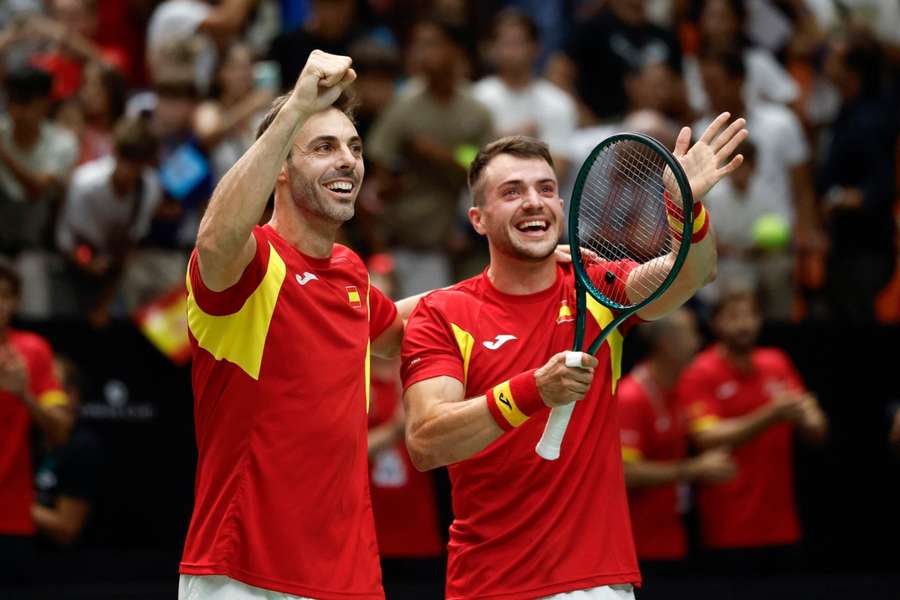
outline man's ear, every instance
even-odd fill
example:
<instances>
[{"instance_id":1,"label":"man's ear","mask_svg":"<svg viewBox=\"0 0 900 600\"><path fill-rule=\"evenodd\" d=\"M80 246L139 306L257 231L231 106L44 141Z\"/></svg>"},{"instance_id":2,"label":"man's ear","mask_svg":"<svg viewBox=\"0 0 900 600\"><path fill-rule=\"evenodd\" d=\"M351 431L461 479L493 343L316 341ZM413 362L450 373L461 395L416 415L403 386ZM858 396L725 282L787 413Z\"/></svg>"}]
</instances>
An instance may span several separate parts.
<instances>
[{"instance_id":1,"label":"man's ear","mask_svg":"<svg viewBox=\"0 0 900 600\"><path fill-rule=\"evenodd\" d=\"M283 165L276 178L276 186L280 183L289 183L288 174L288 160L284 161Z\"/></svg>"},{"instance_id":2,"label":"man's ear","mask_svg":"<svg viewBox=\"0 0 900 600\"><path fill-rule=\"evenodd\" d=\"M483 215L482 209L476 206L468 208L468 217L472 226L477 233L481 235L486 235L485 227L482 221Z\"/></svg>"}]
</instances>

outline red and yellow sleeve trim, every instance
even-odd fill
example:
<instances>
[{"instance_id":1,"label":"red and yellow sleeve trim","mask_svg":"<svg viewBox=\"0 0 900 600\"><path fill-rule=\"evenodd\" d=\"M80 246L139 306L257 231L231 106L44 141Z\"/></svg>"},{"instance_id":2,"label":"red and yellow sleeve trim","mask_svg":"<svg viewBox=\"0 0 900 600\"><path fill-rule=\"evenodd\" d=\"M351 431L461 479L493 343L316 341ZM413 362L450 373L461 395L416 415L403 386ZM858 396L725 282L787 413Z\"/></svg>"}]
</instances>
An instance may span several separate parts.
<instances>
[{"instance_id":1,"label":"red and yellow sleeve trim","mask_svg":"<svg viewBox=\"0 0 900 600\"><path fill-rule=\"evenodd\" d=\"M44 408L50 408L58 406L68 406L69 402L67 394L61 390L50 390L40 394L37 398L37 403Z\"/></svg>"},{"instance_id":2,"label":"red and yellow sleeve trim","mask_svg":"<svg viewBox=\"0 0 900 600\"><path fill-rule=\"evenodd\" d=\"M682 207L675 203L667 191L663 192L668 221L673 235L677 241L681 240L684 222L683 211ZM693 219L691 243L696 243L704 239L709 229L709 222L708 213L702 203L698 201L693 204Z\"/></svg>"},{"instance_id":3,"label":"red and yellow sleeve trim","mask_svg":"<svg viewBox=\"0 0 900 600\"><path fill-rule=\"evenodd\" d=\"M701 417L691 420L689 428L690 428L691 434L708 430L715 426L719 421L719 417L712 415L706 415Z\"/></svg>"},{"instance_id":4,"label":"red and yellow sleeve trim","mask_svg":"<svg viewBox=\"0 0 900 600\"><path fill-rule=\"evenodd\" d=\"M504 431L508 431L522 424L533 414L545 406L538 390L533 369L529 370L495 386L486 393L486 400L488 408L495 421Z\"/></svg>"},{"instance_id":5,"label":"red and yellow sleeve trim","mask_svg":"<svg viewBox=\"0 0 900 600\"><path fill-rule=\"evenodd\" d=\"M622 455L622 459L624 463L631 463L638 462L643 460L643 454L641 450L637 448L624 446L621 449Z\"/></svg>"}]
</instances>

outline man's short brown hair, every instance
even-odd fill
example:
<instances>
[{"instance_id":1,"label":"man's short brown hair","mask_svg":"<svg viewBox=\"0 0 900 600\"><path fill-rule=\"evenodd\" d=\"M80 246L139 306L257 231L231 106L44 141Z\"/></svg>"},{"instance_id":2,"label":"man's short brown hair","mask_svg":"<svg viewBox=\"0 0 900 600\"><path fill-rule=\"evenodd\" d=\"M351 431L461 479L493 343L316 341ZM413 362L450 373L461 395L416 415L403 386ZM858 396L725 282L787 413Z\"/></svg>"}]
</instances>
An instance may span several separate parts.
<instances>
[{"instance_id":1,"label":"man's short brown hair","mask_svg":"<svg viewBox=\"0 0 900 600\"><path fill-rule=\"evenodd\" d=\"M345 89L331 106L344 114L356 126L355 112L358 103L354 95L350 91ZM289 98L292 92L288 93L278 97L271 103L269 110L262 121L257 128L256 139L260 138L277 116Z\"/></svg>"},{"instance_id":2,"label":"man's short brown hair","mask_svg":"<svg viewBox=\"0 0 900 600\"><path fill-rule=\"evenodd\" d=\"M529 159L533 158L542 159L555 171L555 167L548 146L542 141L526 136L507 136L490 143L480 150L470 165L468 176L468 183L472 199L473 205L478 206L482 204L483 196L479 186L481 177L488 164L499 155L508 154L518 158Z\"/></svg>"},{"instance_id":3,"label":"man's short brown hair","mask_svg":"<svg viewBox=\"0 0 900 600\"><path fill-rule=\"evenodd\" d=\"M158 139L153 130L148 118L140 117L125 117L116 124L113 136L115 151L118 156L124 159L138 162L153 163L158 159L159 145Z\"/></svg>"}]
</instances>

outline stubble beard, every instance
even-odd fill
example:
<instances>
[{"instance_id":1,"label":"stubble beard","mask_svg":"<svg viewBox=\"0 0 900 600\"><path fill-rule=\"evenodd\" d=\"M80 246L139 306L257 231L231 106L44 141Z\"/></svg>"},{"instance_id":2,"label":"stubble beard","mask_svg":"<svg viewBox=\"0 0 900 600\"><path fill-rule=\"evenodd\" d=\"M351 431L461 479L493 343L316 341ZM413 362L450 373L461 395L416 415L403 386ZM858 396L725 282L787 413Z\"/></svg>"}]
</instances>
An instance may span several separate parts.
<instances>
[{"instance_id":1,"label":"stubble beard","mask_svg":"<svg viewBox=\"0 0 900 600\"><path fill-rule=\"evenodd\" d=\"M352 199L346 203L339 203L328 197L327 193L317 181L307 179L298 173L294 171L291 175L291 186L292 198L297 206L323 219L340 225L350 220L355 215L355 202L358 191L358 185L356 186Z\"/></svg>"}]
</instances>

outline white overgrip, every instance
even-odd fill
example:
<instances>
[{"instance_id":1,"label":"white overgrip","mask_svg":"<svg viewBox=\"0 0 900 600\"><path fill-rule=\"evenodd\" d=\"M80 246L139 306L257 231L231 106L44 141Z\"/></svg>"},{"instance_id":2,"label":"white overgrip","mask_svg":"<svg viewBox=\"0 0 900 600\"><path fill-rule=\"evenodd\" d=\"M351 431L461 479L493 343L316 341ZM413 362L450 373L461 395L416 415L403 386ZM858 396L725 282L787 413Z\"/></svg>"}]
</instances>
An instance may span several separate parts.
<instances>
[{"instance_id":1,"label":"white overgrip","mask_svg":"<svg viewBox=\"0 0 900 600\"><path fill-rule=\"evenodd\" d=\"M561 446L575 403L571 403L566 405L553 408L551 412L541 438L536 447L536 453L546 460L555 460L559 458ZM565 366L571 368L582 368L582 352L574 351L566 351L565 356Z\"/></svg>"}]
</instances>

